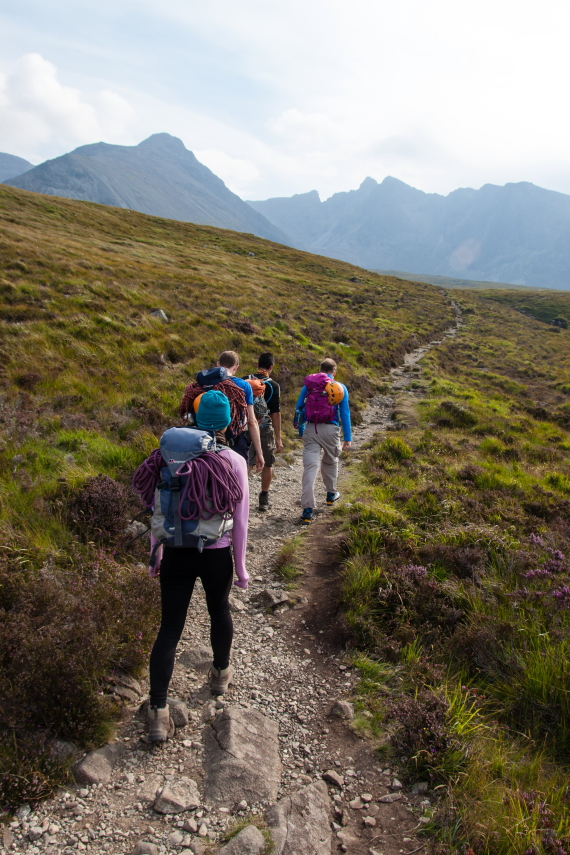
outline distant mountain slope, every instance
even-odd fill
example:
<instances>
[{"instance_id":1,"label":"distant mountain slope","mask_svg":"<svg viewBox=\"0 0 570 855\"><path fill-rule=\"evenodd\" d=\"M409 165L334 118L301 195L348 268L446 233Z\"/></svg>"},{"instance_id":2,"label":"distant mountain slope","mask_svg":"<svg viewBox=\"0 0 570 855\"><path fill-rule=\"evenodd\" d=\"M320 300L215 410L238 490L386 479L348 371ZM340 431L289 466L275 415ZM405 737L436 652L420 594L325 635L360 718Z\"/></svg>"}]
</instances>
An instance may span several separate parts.
<instances>
[{"instance_id":1,"label":"distant mountain slope","mask_svg":"<svg viewBox=\"0 0 570 855\"><path fill-rule=\"evenodd\" d=\"M504 186L486 185L479 190L459 189L446 196L425 193L389 176L380 184L368 177L357 190L336 194L321 203L316 192L248 203L278 227L285 229L300 248L348 261L370 269L416 271L420 273L455 278L502 282L535 287L570 289L570 196L523 182Z\"/></svg>"},{"instance_id":2,"label":"distant mountain slope","mask_svg":"<svg viewBox=\"0 0 570 855\"><path fill-rule=\"evenodd\" d=\"M5 153L0 153L0 183L4 182L5 180L13 178L22 174L33 168L33 164L20 157Z\"/></svg>"},{"instance_id":3,"label":"distant mountain slope","mask_svg":"<svg viewBox=\"0 0 570 855\"><path fill-rule=\"evenodd\" d=\"M384 275L393 276L406 281L415 281L429 283L443 288L450 289L487 290L493 289L500 290L531 291L530 286L517 285L513 284L488 281L483 281L464 279L426 274L413 274L401 271L389 270L378 270L374 272Z\"/></svg>"},{"instance_id":4,"label":"distant mountain slope","mask_svg":"<svg viewBox=\"0 0 570 855\"><path fill-rule=\"evenodd\" d=\"M165 133L153 135L134 147L99 143L83 146L67 154L36 166L24 175L3 182L12 186L45 194L100 203L167 218L247 232L281 243L291 243L287 236L228 189L218 177L196 159L180 140Z\"/></svg>"}]
</instances>

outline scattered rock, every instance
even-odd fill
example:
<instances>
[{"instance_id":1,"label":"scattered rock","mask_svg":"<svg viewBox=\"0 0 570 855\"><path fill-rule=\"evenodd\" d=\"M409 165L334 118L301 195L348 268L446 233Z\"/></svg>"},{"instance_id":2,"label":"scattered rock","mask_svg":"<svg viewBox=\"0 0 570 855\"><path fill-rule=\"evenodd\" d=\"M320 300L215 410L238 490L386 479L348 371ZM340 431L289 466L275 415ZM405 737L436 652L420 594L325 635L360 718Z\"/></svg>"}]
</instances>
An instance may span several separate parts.
<instances>
[{"instance_id":1,"label":"scattered rock","mask_svg":"<svg viewBox=\"0 0 570 855\"><path fill-rule=\"evenodd\" d=\"M163 776L160 774L152 774L146 778L146 779L138 791L137 798L145 807L149 807L153 805L157 797L163 781Z\"/></svg>"},{"instance_id":2,"label":"scattered rock","mask_svg":"<svg viewBox=\"0 0 570 855\"><path fill-rule=\"evenodd\" d=\"M393 790L401 790L403 787L402 783L396 778L392 779L391 788Z\"/></svg>"},{"instance_id":3,"label":"scattered rock","mask_svg":"<svg viewBox=\"0 0 570 855\"><path fill-rule=\"evenodd\" d=\"M198 672L205 673L209 670L212 665L212 650L208 647L199 647L184 651L179 657L177 661L186 667L192 668Z\"/></svg>"},{"instance_id":4,"label":"scattered rock","mask_svg":"<svg viewBox=\"0 0 570 855\"><path fill-rule=\"evenodd\" d=\"M28 839L33 842L38 840L42 837L43 833L43 829L39 826L34 826L28 830Z\"/></svg>"},{"instance_id":5,"label":"scattered rock","mask_svg":"<svg viewBox=\"0 0 570 855\"><path fill-rule=\"evenodd\" d=\"M215 717L212 723L205 728L204 739L205 798L207 802L231 806L244 797L251 802L276 801L282 768L279 753L278 735L279 729L277 723L264 716L256 710L237 707L227 707Z\"/></svg>"},{"instance_id":6,"label":"scattered rock","mask_svg":"<svg viewBox=\"0 0 570 855\"><path fill-rule=\"evenodd\" d=\"M252 602L266 608L273 608L281 604L288 602L288 595L282 590L278 590L265 588L252 598Z\"/></svg>"},{"instance_id":7,"label":"scattered rock","mask_svg":"<svg viewBox=\"0 0 570 855\"><path fill-rule=\"evenodd\" d=\"M178 728L182 728L188 725L189 717L188 708L186 704L179 700L171 698L167 698L167 702L170 709L170 715L174 725Z\"/></svg>"},{"instance_id":8,"label":"scattered rock","mask_svg":"<svg viewBox=\"0 0 570 855\"><path fill-rule=\"evenodd\" d=\"M55 759L59 761L65 761L71 758L74 754L78 753L78 748L73 742L61 740L55 740L52 745L52 754Z\"/></svg>"},{"instance_id":9,"label":"scattered rock","mask_svg":"<svg viewBox=\"0 0 570 855\"><path fill-rule=\"evenodd\" d=\"M158 855L158 846L151 842L143 840L139 840L136 845L134 851L133 855Z\"/></svg>"},{"instance_id":10,"label":"scattered rock","mask_svg":"<svg viewBox=\"0 0 570 855\"><path fill-rule=\"evenodd\" d=\"M198 827L196 821L193 817L188 817L190 818L185 819L183 826L183 830L193 834L197 833Z\"/></svg>"},{"instance_id":11,"label":"scattered rock","mask_svg":"<svg viewBox=\"0 0 570 855\"><path fill-rule=\"evenodd\" d=\"M208 828L206 824L207 823L201 823L201 824L198 829L198 833L200 837L206 837L208 834Z\"/></svg>"},{"instance_id":12,"label":"scattered rock","mask_svg":"<svg viewBox=\"0 0 570 855\"><path fill-rule=\"evenodd\" d=\"M233 838L219 851L218 855L261 855L264 851L266 841L262 834L256 826L250 825L247 826Z\"/></svg>"},{"instance_id":13,"label":"scattered rock","mask_svg":"<svg viewBox=\"0 0 570 855\"><path fill-rule=\"evenodd\" d=\"M366 816L363 821L365 826L368 827L375 827L377 823L376 819L374 817L370 816Z\"/></svg>"},{"instance_id":14,"label":"scattered rock","mask_svg":"<svg viewBox=\"0 0 570 855\"><path fill-rule=\"evenodd\" d=\"M2 832L2 842L3 848L7 851L10 849L14 841L14 836L12 832L8 829L4 828Z\"/></svg>"},{"instance_id":15,"label":"scattered rock","mask_svg":"<svg viewBox=\"0 0 570 855\"><path fill-rule=\"evenodd\" d=\"M210 700L204 705L202 713L202 720L204 723L208 722L215 716L216 712L216 703L214 700Z\"/></svg>"},{"instance_id":16,"label":"scattered rock","mask_svg":"<svg viewBox=\"0 0 570 855\"><path fill-rule=\"evenodd\" d=\"M354 810L359 810L363 808L363 803L360 798L361 797L356 797L356 798L352 800L349 802L349 806Z\"/></svg>"},{"instance_id":17,"label":"scattered rock","mask_svg":"<svg viewBox=\"0 0 570 855\"><path fill-rule=\"evenodd\" d=\"M177 783L167 783L164 787L161 794L156 800L154 804L154 810L159 813L164 814L177 814L191 809L200 805L200 800L196 782L186 777L182 777Z\"/></svg>"},{"instance_id":18,"label":"scattered rock","mask_svg":"<svg viewBox=\"0 0 570 855\"><path fill-rule=\"evenodd\" d=\"M362 801L362 802L369 803L373 800L373 795L369 793L362 793L360 797Z\"/></svg>"},{"instance_id":19,"label":"scattered rock","mask_svg":"<svg viewBox=\"0 0 570 855\"><path fill-rule=\"evenodd\" d=\"M418 782L412 786L411 791L412 794L419 794L427 792L429 788L429 782Z\"/></svg>"},{"instance_id":20,"label":"scattered rock","mask_svg":"<svg viewBox=\"0 0 570 855\"><path fill-rule=\"evenodd\" d=\"M392 803L401 799L403 794L400 792L393 792L380 797L378 800L379 803Z\"/></svg>"},{"instance_id":21,"label":"scattered rock","mask_svg":"<svg viewBox=\"0 0 570 855\"><path fill-rule=\"evenodd\" d=\"M352 846L356 846L360 842L358 838L346 830L342 829L343 830L338 831L336 835L337 839L343 844L349 848Z\"/></svg>"},{"instance_id":22,"label":"scattered rock","mask_svg":"<svg viewBox=\"0 0 570 855\"><path fill-rule=\"evenodd\" d=\"M331 805L326 784L322 781L317 781L282 799L268 810L266 816L274 843L274 855L331 855L331 834L329 820Z\"/></svg>"},{"instance_id":23,"label":"scattered rock","mask_svg":"<svg viewBox=\"0 0 570 855\"><path fill-rule=\"evenodd\" d=\"M352 703L342 700L336 700L333 704L328 715L337 716L349 720L353 720L355 715L354 710L354 706Z\"/></svg>"},{"instance_id":24,"label":"scattered rock","mask_svg":"<svg viewBox=\"0 0 570 855\"><path fill-rule=\"evenodd\" d=\"M114 685L111 690L112 694L130 703L137 703L139 700L139 694L128 688L122 685Z\"/></svg>"},{"instance_id":25,"label":"scattered rock","mask_svg":"<svg viewBox=\"0 0 570 855\"><path fill-rule=\"evenodd\" d=\"M176 830L169 835L168 839L168 843L170 847L177 847L181 844L184 839L184 834L180 830Z\"/></svg>"},{"instance_id":26,"label":"scattered rock","mask_svg":"<svg viewBox=\"0 0 570 855\"><path fill-rule=\"evenodd\" d=\"M75 765L74 774L76 781L87 785L110 782L114 763L126 750L124 745L120 741L107 745L88 754Z\"/></svg>"},{"instance_id":27,"label":"scattered rock","mask_svg":"<svg viewBox=\"0 0 570 855\"><path fill-rule=\"evenodd\" d=\"M156 317L164 321L168 322L168 317L165 312L161 309L155 309L150 312L151 316Z\"/></svg>"},{"instance_id":28,"label":"scattered rock","mask_svg":"<svg viewBox=\"0 0 570 855\"><path fill-rule=\"evenodd\" d=\"M255 257L256 254L254 252L250 251L247 253L248 257Z\"/></svg>"},{"instance_id":29,"label":"scattered rock","mask_svg":"<svg viewBox=\"0 0 570 855\"><path fill-rule=\"evenodd\" d=\"M134 520L127 525L124 529L124 535L126 538L133 539L143 536L145 532L149 532L149 527L142 522L138 520Z\"/></svg>"},{"instance_id":30,"label":"scattered rock","mask_svg":"<svg viewBox=\"0 0 570 855\"><path fill-rule=\"evenodd\" d=\"M344 785L344 780L343 776L339 775L335 770L329 770L324 772L322 776L323 780L341 789Z\"/></svg>"},{"instance_id":31,"label":"scattered rock","mask_svg":"<svg viewBox=\"0 0 570 855\"><path fill-rule=\"evenodd\" d=\"M230 596L229 599L230 610L235 612L235 610L239 612L245 610L245 605L241 600L234 596Z\"/></svg>"}]
</instances>

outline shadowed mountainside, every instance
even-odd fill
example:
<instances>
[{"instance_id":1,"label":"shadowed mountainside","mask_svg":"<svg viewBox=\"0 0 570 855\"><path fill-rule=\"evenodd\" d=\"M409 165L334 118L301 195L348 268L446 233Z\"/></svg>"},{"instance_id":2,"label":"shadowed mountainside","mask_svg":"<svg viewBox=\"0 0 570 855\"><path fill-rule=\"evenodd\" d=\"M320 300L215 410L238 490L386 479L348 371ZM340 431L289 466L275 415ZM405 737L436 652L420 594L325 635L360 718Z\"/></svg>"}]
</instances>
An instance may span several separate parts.
<instances>
[{"instance_id":1,"label":"shadowed mountainside","mask_svg":"<svg viewBox=\"0 0 570 855\"><path fill-rule=\"evenodd\" d=\"M33 168L33 164L20 157L5 153L0 152L0 182L19 176Z\"/></svg>"},{"instance_id":2,"label":"shadowed mountainside","mask_svg":"<svg viewBox=\"0 0 570 855\"><path fill-rule=\"evenodd\" d=\"M523 182L502 187L488 184L479 189L459 189L446 196L425 193L389 176L381 184L368 177L357 190L335 194L322 203L316 191L291 197L248 202L252 207L290 235L296 245L310 251L338 258L375 270L404 270L445 277L503 282L534 287L570 289L570 196Z\"/></svg>"},{"instance_id":3,"label":"shadowed mountainside","mask_svg":"<svg viewBox=\"0 0 570 855\"><path fill-rule=\"evenodd\" d=\"M102 142L80 147L69 153L36 166L24 175L5 181L12 186L49 195L90 201L162 217L248 232L282 243L288 243L288 237L229 190L221 180L195 158L194 154L186 149L182 141L165 133L153 135L136 146L110 145Z\"/></svg>"}]
</instances>

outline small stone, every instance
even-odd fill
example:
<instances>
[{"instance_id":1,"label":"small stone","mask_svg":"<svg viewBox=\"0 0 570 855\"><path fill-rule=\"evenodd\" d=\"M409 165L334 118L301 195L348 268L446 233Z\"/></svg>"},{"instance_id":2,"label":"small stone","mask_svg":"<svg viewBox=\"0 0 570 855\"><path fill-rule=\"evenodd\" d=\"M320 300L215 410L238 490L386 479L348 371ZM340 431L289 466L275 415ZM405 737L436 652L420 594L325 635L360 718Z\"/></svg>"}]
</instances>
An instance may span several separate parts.
<instances>
[{"instance_id":1,"label":"small stone","mask_svg":"<svg viewBox=\"0 0 570 855\"><path fill-rule=\"evenodd\" d=\"M170 834L168 838L168 844L172 847L176 847L180 845L184 839L184 835L181 831L177 830Z\"/></svg>"},{"instance_id":2,"label":"small stone","mask_svg":"<svg viewBox=\"0 0 570 855\"><path fill-rule=\"evenodd\" d=\"M337 839L343 844L348 847L358 845L360 841L358 838L349 832L343 829L336 834Z\"/></svg>"},{"instance_id":3,"label":"small stone","mask_svg":"<svg viewBox=\"0 0 570 855\"><path fill-rule=\"evenodd\" d=\"M28 832L28 839L33 842L39 840L43 834L43 829L39 826L33 826Z\"/></svg>"},{"instance_id":4,"label":"small stone","mask_svg":"<svg viewBox=\"0 0 570 855\"><path fill-rule=\"evenodd\" d=\"M158 846L151 842L143 840L139 840L136 845L134 851L133 855L158 855Z\"/></svg>"},{"instance_id":5,"label":"small stone","mask_svg":"<svg viewBox=\"0 0 570 855\"><path fill-rule=\"evenodd\" d=\"M218 855L260 855L264 852L266 843L265 839L257 827L250 825L247 826L234 837L219 851Z\"/></svg>"},{"instance_id":6,"label":"small stone","mask_svg":"<svg viewBox=\"0 0 570 855\"><path fill-rule=\"evenodd\" d=\"M159 774L154 774L148 776L144 782L143 786L138 789L136 797L138 801L142 803L146 807L152 806L157 798L158 792L163 782L163 776Z\"/></svg>"},{"instance_id":7,"label":"small stone","mask_svg":"<svg viewBox=\"0 0 570 855\"><path fill-rule=\"evenodd\" d=\"M202 721L205 723L209 722L216 714L216 708L215 701L211 700L206 703L203 708L202 715Z\"/></svg>"},{"instance_id":8,"label":"small stone","mask_svg":"<svg viewBox=\"0 0 570 855\"><path fill-rule=\"evenodd\" d=\"M399 800L403 797L401 792L392 792L394 793L389 793L379 798L378 801L380 803L387 803L389 804Z\"/></svg>"},{"instance_id":9,"label":"small stone","mask_svg":"<svg viewBox=\"0 0 570 855\"><path fill-rule=\"evenodd\" d=\"M115 762L126 750L124 745L120 741L107 745L88 754L75 765L74 772L75 777L78 782L89 785L110 782L113 768Z\"/></svg>"},{"instance_id":10,"label":"small stone","mask_svg":"<svg viewBox=\"0 0 570 855\"><path fill-rule=\"evenodd\" d=\"M360 797L362 801L366 803L370 803L373 799L373 795L369 793L362 793Z\"/></svg>"},{"instance_id":11,"label":"small stone","mask_svg":"<svg viewBox=\"0 0 570 855\"><path fill-rule=\"evenodd\" d=\"M164 814L177 814L199 806L200 800L196 782L188 778L182 778L176 783L167 783L161 794L154 803L154 810L159 813Z\"/></svg>"},{"instance_id":12,"label":"small stone","mask_svg":"<svg viewBox=\"0 0 570 855\"><path fill-rule=\"evenodd\" d=\"M150 312L151 316L156 317L162 320L167 322L168 321L168 317L165 312L161 309L155 309Z\"/></svg>"},{"instance_id":13,"label":"small stone","mask_svg":"<svg viewBox=\"0 0 570 855\"><path fill-rule=\"evenodd\" d=\"M196 834L198 826L194 818L190 817L185 819L182 827L185 832Z\"/></svg>"},{"instance_id":14,"label":"small stone","mask_svg":"<svg viewBox=\"0 0 570 855\"><path fill-rule=\"evenodd\" d=\"M392 779L391 788L393 790L401 790L403 787L402 783L396 778Z\"/></svg>"},{"instance_id":15,"label":"small stone","mask_svg":"<svg viewBox=\"0 0 570 855\"><path fill-rule=\"evenodd\" d=\"M203 823L199 826L198 831L198 835L201 837L206 837L208 834L208 828L206 824L207 823Z\"/></svg>"},{"instance_id":16,"label":"small stone","mask_svg":"<svg viewBox=\"0 0 570 855\"><path fill-rule=\"evenodd\" d=\"M170 715L175 727L182 728L188 725L189 717L188 708L186 704L179 700L171 698L167 698L167 702L170 710Z\"/></svg>"},{"instance_id":17,"label":"small stone","mask_svg":"<svg viewBox=\"0 0 570 855\"><path fill-rule=\"evenodd\" d=\"M372 805L367 805L366 810L368 815L375 816L377 816L380 811L379 805L375 804L370 804Z\"/></svg>"},{"instance_id":18,"label":"small stone","mask_svg":"<svg viewBox=\"0 0 570 855\"><path fill-rule=\"evenodd\" d=\"M377 823L376 819L374 817L370 816L366 816L363 821L365 826L368 827L375 827Z\"/></svg>"},{"instance_id":19,"label":"small stone","mask_svg":"<svg viewBox=\"0 0 570 855\"><path fill-rule=\"evenodd\" d=\"M177 660L186 667L191 668L198 672L206 673L212 665L212 658L213 656L211 648L203 646L184 651Z\"/></svg>"},{"instance_id":20,"label":"small stone","mask_svg":"<svg viewBox=\"0 0 570 855\"><path fill-rule=\"evenodd\" d=\"M241 800L238 804L236 808L239 811L246 811L248 808L248 804L246 800Z\"/></svg>"},{"instance_id":21,"label":"small stone","mask_svg":"<svg viewBox=\"0 0 570 855\"><path fill-rule=\"evenodd\" d=\"M343 700L336 700L333 704L328 715L336 716L350 720L354 720L354 708L353 704Z\"/></svg>"},{"instance_id":22,"label":"small stone","mask_svg":"<svg viewBox=\"0 0 570 855\"><path fill-rule=\"evenodd\" d=\"M352 800L349 802L349 806L354 810L358 810L362 809L363 805L363 803L360 798L361 797L356 797L356 798Z\"/></svg>"},{"instance_id":23,"label":"small stone","mask_svg":"<svg viewBox=\"0 0 570 855\"><path fill-rule=\"evenodd\" d=\"M428 782L418 782L412 786L411 791L412 794L419 794L427 792L429 788Z\"/></svg>"},{"instance_id":24,"label":"small stone","mask_svg":"<svg viewBox=\"0 0 570 855\"><path fill-rule=\"evenodd\" d=\"M326 782L338 787L340 790L344 785L344 780L343 776L339 775L335 770L328 770L323 773L322 777Z\"/></svg>"}]
</instances>

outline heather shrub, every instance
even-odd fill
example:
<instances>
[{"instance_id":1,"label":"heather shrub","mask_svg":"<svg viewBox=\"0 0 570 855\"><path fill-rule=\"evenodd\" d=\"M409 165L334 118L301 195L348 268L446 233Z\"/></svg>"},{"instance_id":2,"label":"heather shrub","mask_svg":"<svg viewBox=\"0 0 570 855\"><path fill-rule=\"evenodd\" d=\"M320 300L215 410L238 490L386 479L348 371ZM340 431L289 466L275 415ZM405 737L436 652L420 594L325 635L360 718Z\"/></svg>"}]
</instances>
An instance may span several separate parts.
<instances>
[{"instance_id":1,"label":"heather shrub","mask_svg":"<svg viewBox=\"0 0 570 855\"><path fill-rule=\"evenodd\" d=\"M438 427L459 428L467 428L475 426L478 421L476 416L470 411L464 407L452 401L442 401L439 405L434 414Z\"/></svg>"},{"instance_id":2,"label":"heather shrub","mask_svg":"<svg viewBox=\"0 0 570 855\"><path fill-rule=\"evenodd\" d=\"M440 780L439 768L446 753L454 747L454 738L448 726L448 714L449 706L445 699L428 689L423 689L414 697L404 696L388 704L386 710L386 719L393 724L390 734L390 741L400 757L404 758L408 773L412 776L428 776L432 779Z\"/></svg>"},{"instance_id":3,"label":"heather shrub","mask_svg":"<svg viewBox=\"0 0 570 855\"><path fill-rule=\"evenodd\" d=\"M116 538L124 528L126 520L127 510L132 499L129 490L123 485L106 475L99 475L88 479L68 498L68 514L70 523L82 539L98 542L109 542Z\"/></svg>"},{"instance_id":4,"label":"heather shrub","mask_svg":"<svg viewBox=\"0 0 570 855\"><path fill-rule=\"evenodd\" d=\"M158 613L158 588L144 571L118 563L103 552L95 552L72 543L65 562L59 566L47 563L42 566L33 555L8 550L0 556L0 703L3 722L16 732L40 732L88 745L98 743L106 734L108 725L119 714L116 702L109 696L99 693L106 676L116 666L134 673L142 668L154 638Z\"/></svg>"},{"instance_id":5,"label":"heather shrub","mask_svg":"<svg viewBox=\"0 0 570 855\"><path fill-rule=\"evenodd\" d=\"M371 456L374 462L378 463L385 462L399 462L413 457L413 451L409 445L400 437L396 436L389 436L380 443L374 450Z\"/></svg>"}]
</instances>

